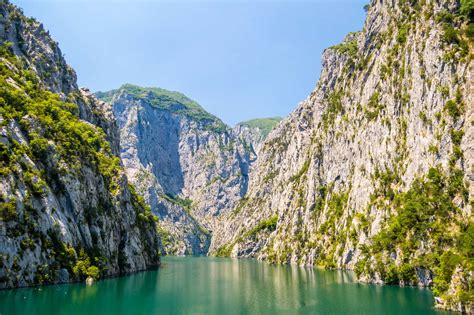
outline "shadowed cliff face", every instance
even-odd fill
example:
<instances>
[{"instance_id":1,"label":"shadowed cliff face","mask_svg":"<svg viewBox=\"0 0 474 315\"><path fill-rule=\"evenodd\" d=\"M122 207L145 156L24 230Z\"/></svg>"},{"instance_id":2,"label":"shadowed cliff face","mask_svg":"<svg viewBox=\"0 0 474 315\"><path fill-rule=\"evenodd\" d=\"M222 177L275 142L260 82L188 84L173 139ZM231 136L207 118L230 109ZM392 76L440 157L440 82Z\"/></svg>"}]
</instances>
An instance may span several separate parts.
<instances>
[{"instance_id":1,"label":"shadowed cliff face","mask_svg":"<svg viewBox=\"0 0 474 315\"><path fill-rule=\"evenodd\" d=\"M141 142L130 142L123 140L121 145L122 157L128 163L133 156L132 150L136 149L136 153L139 161L142 165L149 166L165 192L172 195L177 195L182 192L184 186L183 173L181 166L179 155L180 129L180 118L171 114L167 111L157 110L153 107L143 102L138 101L139 107L136 112L130 113L129 109L126 108L133 99L124 95L120 100L114 102L113 110L117 120L119 129L130 128L128 131L133 133ZM135 125L127 125L130 119L136 119ZM133 117L125 116L132 114Z\"/></svg>"},{"instance_id":2,"label":"shadowed cliff face","mask_svg":"<svg viewBox=\"0 0 474 315\"><path fill-rule=\"evenodd\" d=\"M96 278L130 273L159 265L159 239L153 217L128 182L117 154L119 150L118 132L109 105L96 100L86 89L78 90L74 71L67 65L57 44L39 22L25 17L19 9L5 1L0 1L0 100L0 149L2 157L0 163L0 288L6 288L83 280L89 276Z\"/></svg>"},{"instance_id":3,"label":"shadowed cliff face","mask_svg":"<svg viewBox=\"0 0 474 315\"><path fill-rule=\"evenodd\" d=\"M473 164L474 160L472 39L467 30L472 17L459 6L467 1L377 1L371 3L364 29L360 32L349 34L342 43L326 50L322 58L323 67L319 82L310 96L273 130L261 146L251 174L248 193L215 233L209 252L221 256L254 257L275 262L354 269L361 281L395 284L411 284L432 287L441 307L457 310L472 309L472 245L473 221L472 212L474 188Z\"/></svg>"}]
</instances>

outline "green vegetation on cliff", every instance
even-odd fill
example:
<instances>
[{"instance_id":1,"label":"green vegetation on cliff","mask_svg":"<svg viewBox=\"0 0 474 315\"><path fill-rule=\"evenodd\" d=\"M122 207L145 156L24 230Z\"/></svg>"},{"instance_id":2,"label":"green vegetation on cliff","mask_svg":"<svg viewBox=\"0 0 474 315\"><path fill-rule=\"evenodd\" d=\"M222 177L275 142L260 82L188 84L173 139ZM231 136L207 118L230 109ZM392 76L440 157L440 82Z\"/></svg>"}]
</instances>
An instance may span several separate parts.
<instances>
[{"instance_id":1,"label":"green vegetation on cliff","mask_svg":"<svg viewBox=\"0 0 474 315\"><path fill-rule=\"evenodd\" d=\"M275 214L268 218L262 220L258 222L256 226L246 232L240 237L235 241L229 244L226 244L217 249L215 255L219 257L229 257L233 249L236 244L243 241L247 238L256 238L260 232L265 232L270 233L276 230L277 226L278 219L278 215Z\"/></svg>"},{"instance_id":2,"label":"green vegetation on cliff","mask_svg":"<svg viewBox=\"0 0 474 315\"><path fill-rule=\"evenodd\" d=\"M263 136L266 137L270 132L282 119L281 117L273 117L269 118L262 118L254 119L247 121L241 122L236 125L245 126L246 126L250 128L257 128L261 130Z\"/></svg>"},{"instance_id":3,"label":"green vegetation on cliff","mask_svg":"<svg viewBox=\"0 0 474 315\"><path fill-rule=\"evenodd\" d=\"M181 93L160 88L148 87L142 87L130 84L124 84L118 89L105 92L96 92L95 96L99 99L106 102L111 102L114 97L123 93L134 98L134 99L146 102L152 106L158 108L182 115L202 123L204 128L220 133L227 131L227 126L218 118L204 110L198 103Z\"/></svg>"},{"instance_id":4,"label":"green vegetation on cliff","mask_svg":"<svg viewBox=\"0 0 474 315\"><path fill-rule=\"evenodd\" d=\"M257 257L271 262L353 269L362 282L430 286L437 298L437 306L452 310L473 309L474 287L472 193L472 161L470 132L473 123L469 113L469 80L472 51L474 1L427 1L405 0L391 2L371 2L365 27L361 33L348 35L342 44L334 46L324 54L322 77L307 102L284 122L275 137L261 152L253 183L247 194L248 201L258 196L262 201L259 205L247 202L236 207L234 221L236 231L225 238L217 253L226 255L232 252L244 257ZM277 231L266 236L266 242L261 242L262 237L244 237L267 213L280 213ZM275 169L285 175L269 181ZM302 126L308 116L315 122L314 126ZM428 91L435 97L427 102L424 91Z\"/></svg>"},{"instance_id":5,"label":"green vegetation on cliff","mask_svg":"<svg viewBox=\"0 0 474 315\"><path fill-rule=\"evenodd\" d=\"M389 201L394 209L394 215L389 218L381 231L373 237L370 245L360 245L363 257L356 265L355 271L358 276L365 275L372 278L377 272L386 284L397 284L401 282L408 284L414 284L416 280L415 271L420 270L430 270L434 272L433 290L435 294L448 301L457 301L466 302L474 298L473 283L466 283L457 288L452 292L448 292L450 282L457 267L459 272L468 274L474 267L474 243L470 242L474 236L474 225L472 221L466 221L462 219L461 210L453 201L456 197L461 197L463 202L467 202L467 192L462 180L463 174L455 169L451 170L450 176L446 176L439 168L431 168L425 178L415 180L407 192L399 193L395 192L390 188L375 195L373 200L378 200L379 205ZM394 181L390 180L386 186L390 187ZM397 257L397 265L390 257Z\"/></svg>"},{"instance_id":6,"label":"green vegetation on cliff","mask_svg":"<svg viewBox=\"0 0 474 315\"><path fill-rule=\"evenodd\" d=\"M110 209L114 200L123 200L120 196L125 193L124 177L119 158L115 156L103 130L79 118L79 108L75 102L84 101L78 92L71 93L66 101L61 100L59 96L46 90L35 73L29 69L26 62L13 54L11 43L7 42L0 49L0 127L6 131L7 142L0 144L0 177L5 183L14 182L18 189L23 189L22 201L3 191L0 195L0 220L6 223L6 236L12 239L21 238L21 247L15 256L11 272L15 272L19 268L18 262L27 251L34 251L37 246L41 247L42 253L51 263L47 265L30 266L27 272L37 270L32 284L53 283L60 269L66 269L73 280L82 280L87 277L99 278L105 267L108 253L103 252L96 246L97 235L91 230L92 245L84 248L79 244L66 244L62 241L60 227L57 222L45 233L36 221L39 215L36 202L53 194L57 197L63 193L64 185L60 178L84 176L84 170L91 170L101 177L106 187L106 193L99 208L85 208L83 225L96 223L99 216ZM132 188L130 200L138 218L137 223L139 229L144 233L149 229L154 229L156 218ZM21 139L11 131L17 129L27 138ZM6 268L2 255L1 268ZM52 208L53 212L63 210Z\"/></svg>"}]
</instances>

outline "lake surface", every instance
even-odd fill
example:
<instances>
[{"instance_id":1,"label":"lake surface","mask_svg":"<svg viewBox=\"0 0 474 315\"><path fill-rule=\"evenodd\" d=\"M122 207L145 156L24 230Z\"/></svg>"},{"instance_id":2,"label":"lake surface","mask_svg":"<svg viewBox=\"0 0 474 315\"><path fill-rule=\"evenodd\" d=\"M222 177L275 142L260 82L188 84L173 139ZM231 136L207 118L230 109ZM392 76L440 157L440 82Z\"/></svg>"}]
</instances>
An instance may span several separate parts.
<instances>
[{"instance_id":1,"label":"lake surface","mask_svg":"<svg viewBox=\"0 0 474 315\"><path fill-rule=\"evenodd\" d=\"M371 314L454 314L434 310L432 293L425 289L370 285L355 283L352 273L339 271L324 271L316 269L271 265L253 260L200 257L164 257L160 270L139 273L129 276L104 280L90 286L83 284L54 285L40 288L8 290L0 291L0 315L29 314L86 314L90 315L123 314Z\"/></svg>"}]
</instances>

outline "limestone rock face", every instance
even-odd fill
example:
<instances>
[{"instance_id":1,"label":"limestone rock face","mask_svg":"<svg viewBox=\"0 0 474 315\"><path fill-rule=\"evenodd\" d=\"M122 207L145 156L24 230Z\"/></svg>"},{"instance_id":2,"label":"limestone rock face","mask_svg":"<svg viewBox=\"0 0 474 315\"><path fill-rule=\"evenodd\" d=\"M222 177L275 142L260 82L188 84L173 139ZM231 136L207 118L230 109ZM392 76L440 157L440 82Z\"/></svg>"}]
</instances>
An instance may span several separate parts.
<instances>
[{"instance_id":1,"label":"limestone rock face","mask_svg":"<svg viewBox=\"0 0 474 315\"><path fill-rule=\"evenodd\" d=\"M138 271L159 265L159 238L151 215L129 185L117 154L119 150L118 132L109 104L97 101L86 89L78 90L75 72L67 65L57 44L53 41L40 23L24 16L21 10L3 0L0 4L0 87L0 152L0 289L41 284L83 280L89 275L104 277Z\"/></svg>"},{"instance_id":2,"label":"limestone rock face","mask_svg":"<svg viewBox=\"0 0 474 315\"><path fill-rule=\"evenodd\" d=\"M214 233L210 253L223 256L254 257L275 262L324 267L353 269L362 281L432 286L447 308L455 310L472 309L472 265L469 261L468 243L473 231L474 157L474 72L472 60L472 46L465 34L469 17L463 14L458 1L392 1L372 0L363 31L347 35L342 44L326 49L322 59L323 68L316 89L285 119L275 128L261 145L250 178L248 193ZM448 286L456 269L457 281L465 286Z\"/></svg>"},{"instance_id":3,"label":"limestone rock face","mask_svg":"<svg viewBox=\"0 0 474 315\"><path fill-rule=\"evenodd\" d=\"M111 103L120 131L121 156L129 179L137 186L139 194L143 196L155 214L160 218L166 253L181 254L198 254L207 253L211 240L211 235L220 223L220 218L236 206L236 202L244 196L247 190L249 168L252 160L252 154L234 134L232 130L215 117L204 111L198 104L181 94L157 88L143 88L127 84L116 90L95 94L101 99Z\"/></svg>"},{"instance_id":4,"label":"limestone rock face","mask_svg":"<svg viewBox=\"0 0 474 315\"><path fill-rule=\"evenodd\" d=\"M261 118L243 122L239 123L233 128L233 132L238 139L247 147L249 152L254 155L252 157L254 160L258 154L257 154L260 149L261 145L268 136L268 135L273 129L282 119L281 117L273 117L271 118Z\"/></svg>"}]
</instances>

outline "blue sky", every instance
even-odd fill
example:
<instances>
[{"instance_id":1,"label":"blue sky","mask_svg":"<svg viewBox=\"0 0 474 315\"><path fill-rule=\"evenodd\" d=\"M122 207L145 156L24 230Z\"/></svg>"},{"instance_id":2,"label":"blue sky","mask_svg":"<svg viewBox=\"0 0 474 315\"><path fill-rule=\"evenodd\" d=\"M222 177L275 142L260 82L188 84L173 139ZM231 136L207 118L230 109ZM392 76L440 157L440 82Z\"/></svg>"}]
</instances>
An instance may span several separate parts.
<instances>
[{"instance_id":1,"label":"blue sky","mask_svg":"<svg viewBox=\"0 0 474 315\"><path fill-rule=\"evenodd\" d=\"M125 82L146 86L155 86L182 92L197 101L207 110L232 125L240 121L260 117L287 116L315 87L321 68L321 54L326 47L339 43L348 32L362 29L365 16L363 9L368 0L258 1L180 1L70 0L10 0L22 8L26 15L33 16L42 22L59 44L68 61L76 70L80 86L87 86L93 91L117 88Z\"/></svg>"}]
</instances>

